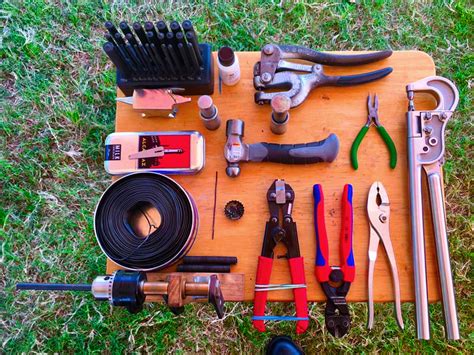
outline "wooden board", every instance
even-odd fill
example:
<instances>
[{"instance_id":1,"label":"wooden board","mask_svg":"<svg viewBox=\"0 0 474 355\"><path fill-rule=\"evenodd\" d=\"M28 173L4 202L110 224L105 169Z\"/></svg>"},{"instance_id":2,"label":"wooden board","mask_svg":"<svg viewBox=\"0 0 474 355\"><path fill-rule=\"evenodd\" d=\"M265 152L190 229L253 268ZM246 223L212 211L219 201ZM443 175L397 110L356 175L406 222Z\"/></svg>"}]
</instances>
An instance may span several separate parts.
<instances>
[{"instance_id":1,"label":"wooden board","mask_svg":"<svg viewBox=\"0 0 474 355\"><path fill-rule=\"evenodd\" d=\"M225 301L238 301L243 299L244 295L244 275L235 273L219 273L217 275L219 280L222 293ZM149 273L147 276L147 280L151 282L160 281L166 280L166 277L173 274L153 273ZM191 282L195 281L194 280L194 276L208 276L212 273L187 273L187 278L185 278ZM147 296L146 298L147 302L163 302L163 296ZM196 300L196 302L207 302L206 298L201 300ZM183 273L175 273L179 275L183 275ZM188 296L188 300L192 299Z\"/></svg>"},{"instance_id":2,"label":"wooden board","mask_svg":"<svg viewBox=\"0 0 474 355\"><path fill-rule=\"evenodd\" d=\"M316 89L301 106L292 111L287 133L281 136L273 135L269 128L271 107L255 105L252 70L260 52L243 52L238 54L241 65L241 81L234 87L223 86L219 95L217 84L213 97L223 123L217 131L207 131L199 119L195 95L191 102L180 106L180 111L176 119L156 118L142 118L128 105L117 103L116 131L199 130L206 138L206 167L196 176L175 176L176 180L191 193L198 207L200 218L198 237L189 255L226 255L238 257L238 263L231 271L245 274L245 287L244 300L249 301L253 299L257 258L261 250L265 223L269 216L265 193L275 178L284 178L296 192L293 216L297 224L301 253L304 257L308 296L309 301L323 301L325 297L314 276L315 246L312 187L316 183L322 184L325 196L326 223L329 239L331 265L339 265L340 200L344 184L351 183L354 188L354 251L356 266L356 278L348 295L348 301L367 301L367 280L369 227L366 212L366 201L370 184L379 179L387 189L391 204L391 237L396 255L403 301L414 301L411 237L410 232L405 115L407 108L405 85L436 73L432 58L425 53L416 51L399 51L384 61L355 67L324 67L327 74L355 74L391 66L395 70L387 77L373 83L347 88L324 87ZM232 118L245 119L245 142L301 143L325 139L331 131L337 134L341 142L339 155L333 163L301 166L269 163L243 163L241 176L231 179L225 175L226 162L223 156L225 138L225 121ZM368 93L378 93L380 101L379 118L393 139L398 151L398 164L395 170L390 170L388 151L374 127L370 129L359 149L359 170L354 171L350 164L349 153L352 142L367 118L366 100ZM425 211L426 239L426 253L430 301L440 300L434 243L428 207ZM387 259L383 248L379 248L379 258L376 265L374 297L379 303L393 300L391 278ZM223 209L228 200L238 199L245 205L245 214L240 221L230 221L224 216ZM290 281L286 259L275 259L271 283L285 283ZM290 291L269 292L269 301L291 301L293 296ZM211 240L215 176L218 171L215 237ZM417 96L416 109L429 109L433 102L427 96ZM280 246L276 249L276 255L284 254L284 247ZM112 271L117 267L109 261L107 271Z\"/></svg>"}]
</instances>

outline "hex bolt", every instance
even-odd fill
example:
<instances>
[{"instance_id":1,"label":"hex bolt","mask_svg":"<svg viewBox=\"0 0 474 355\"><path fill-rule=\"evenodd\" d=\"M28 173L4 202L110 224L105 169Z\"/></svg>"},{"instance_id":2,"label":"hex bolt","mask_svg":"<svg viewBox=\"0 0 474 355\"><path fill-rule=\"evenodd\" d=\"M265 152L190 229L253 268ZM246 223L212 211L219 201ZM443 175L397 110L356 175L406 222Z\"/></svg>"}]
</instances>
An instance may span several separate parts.
<instances>
[{"instance_id":1,"label":"hex bolt","mask_svg":"<svg viewBox=\"0 0 474 355\"><path fill-rule=\"evenodd\" d=\"M440 121L443 121L444 122L448 117L447 113L445 112L443 112L441 116L439 116Z\"/></svg>"},{"instance_id":2,"label":"hex bolt","mask_svg":"<svg viewBox=\"0 0 474 355\"><path fill-rule=\"evenodd\" d=\"M428 126L424 127L423 131L428 135L431 135L433 131L433 128L431 126Z\"/></svg>"},{"instance_id":3,"label":"hex bolt","mask_svg":"<svg viewBox=\"0 0 474 355\"><path fill-rule=\"evenodd\" d=\"M287 96L283 94L278 94L273 97L271 101L272 112L271 119L271 123L270 127L272 132L279 135L283 134L286 132L289 119L289 112L291 105L291 99Z\"/></svg>"},{"instance_id":4,"label":"hex bolt","mask_svg":"<svg viewBox=\"0 0 474 355\"><path fill-rule=\"evenodd\" d=\"M213 103L213 101L211 97L207 95L204 95L198 98L198 105L200 116L205 126L209 130L215 130L220 127L221 121L219 116L217 107Z\"/></svg>"},{"instance_id":5,"label":"hex bolt","mask_svg":"<svg viewBox=\"0 0 474 355\"><path fill-rule=\"evenodd\" d=\"M427 120L431 120L432 117L430 112L426 112L424 119Z\"/></svg>"}]
</instances>

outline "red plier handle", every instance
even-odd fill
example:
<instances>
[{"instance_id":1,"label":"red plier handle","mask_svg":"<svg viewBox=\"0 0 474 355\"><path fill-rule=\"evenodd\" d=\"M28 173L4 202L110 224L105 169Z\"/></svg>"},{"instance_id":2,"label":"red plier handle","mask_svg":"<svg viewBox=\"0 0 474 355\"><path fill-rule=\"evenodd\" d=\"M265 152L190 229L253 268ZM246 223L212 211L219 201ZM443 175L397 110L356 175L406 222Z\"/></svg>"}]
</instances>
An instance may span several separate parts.
<instances>
[{"instance_id":1,"label":"red plier handle","mask_svg":"<svg viewBox=\"0 0 474 355\"><path fill-rule=\"evenodd\" d=\"M320 184L313 185L314 209L314 220L317 246L316 247L316 253L315 272L317 280L321 283L329 281L329 276L331 272L331 268L329 265L329 259L328 242L324 214L324 197L322 187ZM342 222L340 240L340 251L341 269L343 273L343 281L352 282L355 276L355 267L352 242L353 224L353 210L352 203L353 189L351 184L345 184L342 199Z\"/></svg>"},{"instance_id":2,"label":"red plier handle","mask_svg":"<svg viewBox=\"0 0 474 355\"><path fill-rule=\"evenodd\" d=\"M293 290L296 313L296 317L301 318L306 318L306 320L297 320L296 325L296 330L297 334L301 334L305 332L309 323L308 316L307 295L306 288L295 288ZM259 255L256 279L256 284L261 285L268 285L270 281L273 259ZM303 257L288 258L290 269L291 279L293 284L305 284L304 263ZM265 315L265 308L267 300L268 291L256 291L254 298L254 316L261 317ZM256 329L261 332L265 332L265 325L264 320L253 320L253 324Z\"/></svg>"},{"instance_id":3,"label":"red plier handle","mask_svg":"<svg viewBox=\"0 0 474 355\"><path fill-rule=\"evenodd\" d=\"M340 251L341 269L344 276L343 280L347 282L353 282L355 278L355 264L354 259L352 238L353 236L353 208L352 204L353 192L353 186L347 183L344 187L342 202L342 223L340 239Z\"/></svg>"}]
</instances>

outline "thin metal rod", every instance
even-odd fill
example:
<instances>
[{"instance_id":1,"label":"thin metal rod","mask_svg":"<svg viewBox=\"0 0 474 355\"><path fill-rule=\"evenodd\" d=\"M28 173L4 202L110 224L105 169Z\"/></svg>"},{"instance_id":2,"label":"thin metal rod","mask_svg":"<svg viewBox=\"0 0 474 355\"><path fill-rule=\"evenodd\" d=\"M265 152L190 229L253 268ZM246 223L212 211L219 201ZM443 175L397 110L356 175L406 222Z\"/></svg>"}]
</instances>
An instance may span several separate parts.
<instances>
[{"instance_id":1,"label":"thin metal rod","mask_svg":"<svg viewBox=\"0 0 474 355\"><path fill-rule=\"evenodd\" d=\"M442 295L442 299L445 322L445 327L446 335L449 340L456 340L460 339L454 287L453 284L449 253L449 249L446 222L444 198L441 181L440 171L434 173L428 174L428 182L432 216L434 227L434 231L438 265Z\"/></svg>"},{"instance_id":2,"label":"thin metal rod","mask_svg":"<svg viewBox=\"0 0 474 355\"><path fill-rule=\"evenodd\" d=\"M17 290L29 290L50 291L91 291L91 284L72 284L40 283L19 283L15 286Z\"/></svg>"},{"instance_id":3,"label":"thin metal rod","mask_svg":"<svg viewBox=\"0 0 474 355\"><path fill-rule=\"evenodd\" d=\"M413 132L409 132L408 145L408 163L410 198L411 232L412 236L415 297L417 332L418 339L430 339L430 333L429 310L427 285L426 262L423 217L422 194L421 178L422 176L421 164L418 163L416 152L416 137L412 136ZM408 118L408 126L409 130L417 124L409 122L418 118L409 111Z\"/></svg>"}]
</instances>

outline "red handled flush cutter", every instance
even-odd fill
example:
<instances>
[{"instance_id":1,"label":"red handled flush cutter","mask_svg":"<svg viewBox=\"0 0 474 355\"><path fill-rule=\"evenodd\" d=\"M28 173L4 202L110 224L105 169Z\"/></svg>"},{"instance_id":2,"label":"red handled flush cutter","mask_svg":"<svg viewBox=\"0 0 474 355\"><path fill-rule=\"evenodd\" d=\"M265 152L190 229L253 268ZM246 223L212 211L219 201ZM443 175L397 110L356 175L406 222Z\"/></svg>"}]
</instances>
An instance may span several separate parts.
<instances>
[{"instance_id":1,"label":"red handled flush cutter","mask_svg":"<svg viewBox=\"0 0 474 355\"><path fill-rule=\"evenodd\" d=\"M296 332L300 334L305 332L309 322L303 257L301 257L299 247L296 224L293 220L291 215L295 194L290 185L286 184L284 180L275 180L267 192L267 197L270 213L270 218L266 223L264 238L261 255L258 260L258 265L256 279L254 303L254 315L252 318L254 327L261 332L265 331L264 320L289 320L296 321ZM293 289L296 311L296 317L269 316L265 316L265 309L267 298L267 292L275 289ZM287 248L287 252L286 256L289 261L292 284L288 285L269 285L273 260L273 251L278 242L282 241Z\"/></svg>"},{"instance_id":2,"label":"red handled flush cutter","mask_svg":"<svg viewBox=\"0 0 474 355\"><path fill-rule=\"evenodd\" d=\"M316 277L322 288L327 298L325 313L325 321L326 327L331 334L336 337L342 337L347 333L350 327L350 315L346 300L346 296L355 277L355 265L352 245L353 223L352 197L353 193L352 185L348 184L344 186L342 201L342 225L340 239L340 256L341 266L329 266L328 240L325 226L324 213L324 198L321 185L317 184L313 186L314 206L314 214L315 228L317 243L316 253L315 272Z\"/></svg>"}]
</instances>

